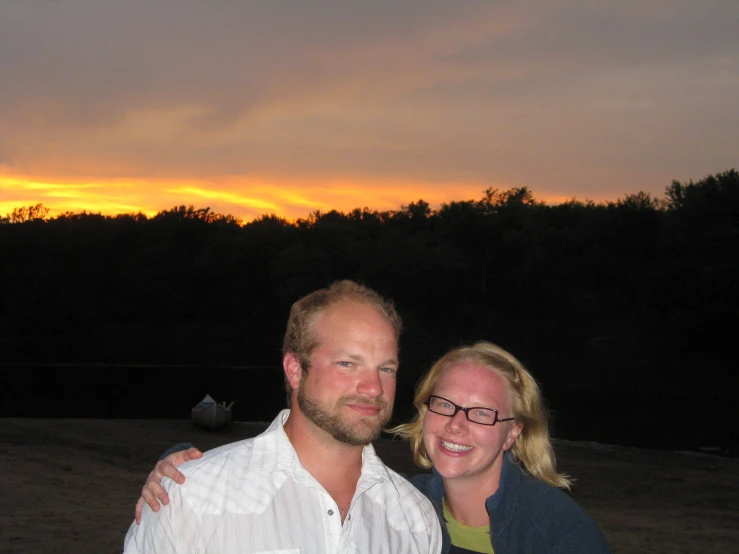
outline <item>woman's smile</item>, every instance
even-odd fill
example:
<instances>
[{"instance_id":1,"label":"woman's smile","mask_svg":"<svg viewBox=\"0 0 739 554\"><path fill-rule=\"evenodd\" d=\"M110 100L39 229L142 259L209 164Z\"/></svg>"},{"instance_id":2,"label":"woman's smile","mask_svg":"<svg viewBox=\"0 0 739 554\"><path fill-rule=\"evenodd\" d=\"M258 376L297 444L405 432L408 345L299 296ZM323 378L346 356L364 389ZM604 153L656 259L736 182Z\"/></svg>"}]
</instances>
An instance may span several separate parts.
<instances>
[{"instance_id":1,"label":"woman's smile","mask_svg":"<svg viewBox=\"0 0 739 554\"><path fill-rule=\"evenodd\" d=\"M447 441L440 439L441 446L443 450L442 451L446 450L451 451L455 453L463 453L471 451L474 447L459 444Z\"/></svg>"}]
</instances>

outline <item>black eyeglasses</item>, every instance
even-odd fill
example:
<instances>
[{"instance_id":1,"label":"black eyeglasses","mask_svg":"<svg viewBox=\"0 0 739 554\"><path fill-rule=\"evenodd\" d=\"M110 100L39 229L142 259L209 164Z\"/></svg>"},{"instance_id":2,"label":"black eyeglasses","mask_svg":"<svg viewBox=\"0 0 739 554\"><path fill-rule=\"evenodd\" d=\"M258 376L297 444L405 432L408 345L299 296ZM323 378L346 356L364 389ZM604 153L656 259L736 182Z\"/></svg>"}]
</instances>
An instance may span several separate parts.
<instances>
[{"instance_id":1,"label":"black eyeglasses","mask_svg":"<svg viewBox=\"0 0 739 554\"><path fill-rule=\"evenodd\" d=\"M467 408L459 406L449 400L439 396L432 395L424 404L427 406L429 411L447 417L453 417L460 411L464 412L468 421L482 425L493 426L498 422L502 422L514 420L516 418L499 418L498 410L484 407L471 407Z\"/></svg>"}]
</instances>

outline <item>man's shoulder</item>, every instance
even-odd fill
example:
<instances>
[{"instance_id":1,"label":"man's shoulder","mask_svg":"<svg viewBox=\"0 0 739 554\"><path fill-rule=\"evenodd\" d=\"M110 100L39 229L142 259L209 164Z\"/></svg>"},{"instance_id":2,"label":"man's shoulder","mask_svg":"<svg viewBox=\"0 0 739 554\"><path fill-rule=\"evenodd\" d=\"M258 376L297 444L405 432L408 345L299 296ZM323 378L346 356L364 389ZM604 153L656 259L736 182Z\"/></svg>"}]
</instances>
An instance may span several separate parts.
<instances>
[{"instance_id":1,"label":"man's shoulder","mask_svg":"<svg viewBox=\"0 0 739 554\"><path fill-rule=\"evenodd\" d=\"M270 463L275 463L280 454L284 449L284 445L280 445L280 436L281 428L278 422L282 415L281 413L270 426L270 427L257 436L227 444L205 452L200 459L186 462L178 468L187 477L192 476L197 477L216 472L221 476L235 471L241 474L250 470L254 459L258 458L259 469L269 469Z\"/></svg>"},{"instance_id":2,"label":"man's shoulder","mask_svg":"<svg viewBox=\"0 0 739 554\"><path fill-rule=\"evenodd\" d=\"M201 459L187 462L179 467L185 476L185 483L180 486L166 478L161 482L167 491L179 495L192 511L198 514L249 513L263 510L272 500L287 477L286 471L280 471L281 467L269 446L259 442L261 436L225 445L205 453Z\"/></svg>"},{"instance_id":3,"label":"man's shoulder","mask_svg":"<svg viewBox=\"0 0 739 554\"><path fill-rule=\"evenodd\" d=\"M398 473L386 466L387 471L391 481L406 509L435 513L432 505L428 498L421 492L417 486L406 477ZM406 499L409 501L406 503Z\"/></svg>"},{"instance_id":4,"label":"man's shoulder","mask_svg":"<svg viewBox=\"0 0 739 554\"><path fill-rule=\"evenodd\" d=\"M413 485L408 477L395 471L386 465L385 467L388 475L393 485L400 489L412 491L414 488L418 493L418 490Z\"/></svg>"},{"instance_id":5,"label":"man's shoulder","mask_svg":"<svg viewBox=\"0 0 739 554\"><path fill-rule=\"evenodd\" d=\"M191 476L196 478L200 474L207 473L214 470L220 472L232 470L237 468L242 471L249 466L253 451L256 437L246 439L227 444L205 452L201 458L183 463L178 469L189 479Z\"/></svg>"},{"instance_id":6,"label":"man's shoulder","mask_svg":"<svg viewBox=\"0 0 739 554\"><path fill-rule=\"evenodd\" d=\"M182 486L167 478L162 479L162 485L169 493L180 494L187 500L191 507L197 511L199 506L206 504L218 503L219 498L229 495L229 490L248 476L250 463L254 448L254 439L251 438L222 446L204 453L200 459L186 462L177 468L185 475L185 482Z\"/></svg>"}]
</instances>

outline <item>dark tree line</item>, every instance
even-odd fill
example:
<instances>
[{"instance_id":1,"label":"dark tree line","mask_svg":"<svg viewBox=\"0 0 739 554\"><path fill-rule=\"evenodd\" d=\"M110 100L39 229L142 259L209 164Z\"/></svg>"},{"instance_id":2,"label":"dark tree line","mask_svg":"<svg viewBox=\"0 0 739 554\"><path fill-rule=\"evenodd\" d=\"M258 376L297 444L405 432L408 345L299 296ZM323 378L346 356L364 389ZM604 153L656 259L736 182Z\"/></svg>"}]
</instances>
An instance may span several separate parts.
<instances>
[{"instance_id":1,"label":"dark tree line","mask_svg":"<svg viewBox=\"0 0 739 554\"><path fill-rule=\"evenodd\" d=\"M640 192L609 203L571 201L550 206L536 200L528 189L486 190L480 200L451 202L433 210L423 199L393 211L317 212L293 222L268 214L244 225L236 218L182 205L149 218L141 214L108 216L92 213L65 213L51 219L42 205L18 209L0 221L1 347L6 360L168 362L275 363L290 303L301 295L342 277L362 281L394 299L406 322L402 356L413 361L409 383L426 364L452 345L484 337L516 352L542 379L571 384L657 383L674 384L680 369L688 368L701 380L734 378L730 371L730 330L737 318L739 279L739 172L730 170L693 183L672 182L661 200Z\"/></svg>"}]
</instances>

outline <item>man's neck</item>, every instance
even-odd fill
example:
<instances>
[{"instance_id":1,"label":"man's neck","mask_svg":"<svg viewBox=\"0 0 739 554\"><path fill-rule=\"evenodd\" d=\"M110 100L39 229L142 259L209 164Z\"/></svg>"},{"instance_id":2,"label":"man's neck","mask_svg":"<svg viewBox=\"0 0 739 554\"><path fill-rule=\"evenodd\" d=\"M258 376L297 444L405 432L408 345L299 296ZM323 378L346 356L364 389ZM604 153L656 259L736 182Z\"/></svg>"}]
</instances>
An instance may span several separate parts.
<instances>
[{"instance_id":1,"label":"man's neck","mask_svg":"<svg viewBox=\"0 0 739 554\"><path fill-rule=\"evenodd\" d=\"M356 446L341 442L316 426L301 414L293 410L284 425L284 429L296 452L302 466L321 484L337 503L343 520L349 508L361 474L363 446Z\"/></svg>"}]
</instances>

